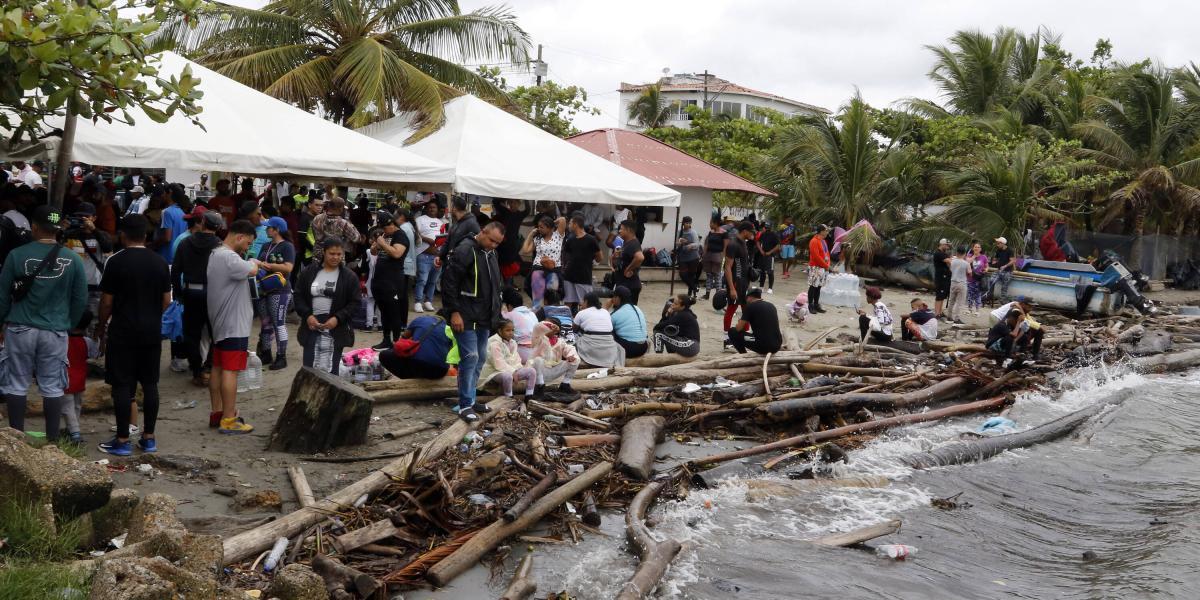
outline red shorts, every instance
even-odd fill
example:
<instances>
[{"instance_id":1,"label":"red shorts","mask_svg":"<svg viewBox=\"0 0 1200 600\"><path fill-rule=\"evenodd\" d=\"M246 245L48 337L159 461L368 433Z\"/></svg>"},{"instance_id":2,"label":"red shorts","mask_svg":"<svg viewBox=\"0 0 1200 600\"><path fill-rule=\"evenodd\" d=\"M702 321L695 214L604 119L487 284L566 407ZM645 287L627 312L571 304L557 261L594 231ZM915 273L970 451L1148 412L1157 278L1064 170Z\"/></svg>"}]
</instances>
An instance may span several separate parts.
<instances>
[{"instance_id":1,"label":"red shorts","mask_svg":"<svg viewBox=\"0 0 1200 600\"><path fill-rule=\"evenodd\" d=\"M248 360L248 338L227 338L217 342L213 347L213 356L212 361L214 366L226 371L242 371L246 369Z\"/></svg>"},{"instance_id":2,"label":"red shorts","mask_svg":"<svg viewBox=\"0 0 1200 600\"><path fill-rule=\"evenodd\" d=\"M503 278L507 279L513 277L519 273L521 268L521 264L518 260L514 262L506 263L500 266L500 272Z\"/></svg>"}]
</instances>

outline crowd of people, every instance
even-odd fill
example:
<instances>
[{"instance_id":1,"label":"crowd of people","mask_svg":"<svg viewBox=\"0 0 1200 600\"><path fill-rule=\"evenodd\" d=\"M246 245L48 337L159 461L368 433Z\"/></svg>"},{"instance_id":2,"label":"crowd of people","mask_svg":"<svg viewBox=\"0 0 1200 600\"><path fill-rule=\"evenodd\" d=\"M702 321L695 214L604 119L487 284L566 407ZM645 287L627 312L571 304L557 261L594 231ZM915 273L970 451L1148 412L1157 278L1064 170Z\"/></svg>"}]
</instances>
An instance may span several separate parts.
<instances>
[{"instance_id":1,"label":"crowd of people","mask_svg":"<svg viewBox=\"0 0 1200 600\"><path fill-rule=\"evenodd\" d=\"M210 189L207 174L191 185L168 183L138 171L75 167L63 210L49 208L41 163L14 163L0 186L0 319L5 325L0 361L0 386L11 426L23 429L27 390L35 379L44 401L48 438L58 440L63 419L70 440L81 441L78 413L89 361L103 356L105 379L112 387L116 435L98 447L114 455L155 451L162 338L170 339L170 371L190 374L192 383L210 392L209 427L230 435L254 431L238 408L238 379L254 354L269 371L286 370L291 318L304 366L338 373L342 355L356 347L356 331L378 332L377 354L380 366L399 378L457 378L457 416L470 423L489 410L478 394L575 397L571 379L582 366L616 367L650 352L695 356L701 352L701 329L693 306L709 298L723 314L724 348L730 352L777 353L785 343L777 309L771 302L778 259L784 280L790 278L806 241L790 217L775 225L753 219L712 218L704 236L684 217L671 255L686 289L666 302L653 325L640 305L643 266L660 263L659 252L642 248L645 225L640 212L619 206L610 220L591 206L495 199L489 211L467 197L425 193L403 202L395 197L342 199L337 189L272 182L258 189L251 178L219 179ZM1015 262L1001 237L993 257L984 256L978 244L951 252L945 239L935 254L936 309L917 299L898 323L903 340L935 340L939 324L979 309L995 285L1004 296ZM1038 353L1043 333L1024 298L995 310L988 346L1003 361L1022 349ZM787 314L800 323L811 313L823 313L821 290L834 263L827 226L817 225L807 239L807 290L788 306ZM860 338L881 344L893 341L895 321L878 288L867 288L868 308L858 311ZM141 386L140 429L134 396ZM984 279L988 266L996 270L992 283ZM256 318L258 345L250 344Z\"/></svg>"}]
</instances>

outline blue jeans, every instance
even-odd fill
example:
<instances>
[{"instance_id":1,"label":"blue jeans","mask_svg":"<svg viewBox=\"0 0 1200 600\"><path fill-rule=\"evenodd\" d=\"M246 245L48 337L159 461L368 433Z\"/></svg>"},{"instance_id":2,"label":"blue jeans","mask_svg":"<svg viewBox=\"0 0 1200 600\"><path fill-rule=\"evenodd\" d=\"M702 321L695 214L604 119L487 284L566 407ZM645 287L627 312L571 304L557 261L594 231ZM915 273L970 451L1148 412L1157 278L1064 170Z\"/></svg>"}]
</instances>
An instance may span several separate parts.
<instances>
[{"instance_id":1,"label":"blue jeans","mask_svg":"<svg viewBox=\"0 0 1200 600\"><path fill-rule=\"evenodd\" d=\"M490 331L484 327L474 329L466 329L462 332L455 334L460 356L457 380L460 410L472 407L475 403L477 384L486 358L488 338L490 337Z\"/></svg>"},{"instance_id":2,"label":"blue jeans","mask_svg":"<svg viewBox=\"0 0 1200 600\"><path fill-rule=\"evenodd\" d=\"M432 302L435 294L440 268L434 266L435 255L421 254L417 256L417 279L414 298L415 302Z\"/></svg>"}]
</instances>

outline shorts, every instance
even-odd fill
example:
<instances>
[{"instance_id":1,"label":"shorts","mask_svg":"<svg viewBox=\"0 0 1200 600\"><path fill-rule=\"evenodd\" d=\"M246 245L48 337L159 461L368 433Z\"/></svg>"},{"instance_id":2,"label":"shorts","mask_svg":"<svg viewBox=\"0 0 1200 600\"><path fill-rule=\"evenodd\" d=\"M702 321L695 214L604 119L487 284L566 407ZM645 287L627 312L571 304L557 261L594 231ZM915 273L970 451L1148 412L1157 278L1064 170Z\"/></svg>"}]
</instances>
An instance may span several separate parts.
<instances>
[{"instance_id":1,"label":"shorts","mask_svg":"<svg viewBox=\"0 0 1200 600\"><path fill-rule=\"evenodd\" d=\"M67 352L68 344L67 333L39 329L25 325L10 324L5 327L4 347L0 349L0 392L6 395L25 396L36 375L40 394L44 397L55 398L63 396L69 381Z\"/></svg>"},{"instance_id":2,"label":"shorts","mask_svg":"<svg viewBox=\"0 0 1200 600\"><path fill-rule=\"evenodd\" d=\"M228 371L242 371L246 369L248 358L248 338L227 338L216 342L213 346L212 366Z\"/></svg>"},{"instance_id":3,"label":"shorts","mask_svg":"<svg viewBox=\"0 0 1200 600\"><path fill-rule=\"evenodd\" d=\"M593 285L576 283L567 281L563 281L564 294L563 301L569 304L582 302L585 296L593 291Z\"/></svg>"},{"instance_id":4,"label":"shorts","mask_svg":"<svg viewBox=\"0 0 1200 600\"><path fill-rule=\"evenodd\" d=\"M787 244L789 245L783 245L781 250L780 257L785 260L794 259L796 255L796 250L794 245Z\"/></svg>"},{"instance_id":5,"label":"shorts","mask_svg":"<svg viewBox=\"0 0 1200 600\"><path fill-rule=\"evenodd\" d=\"M500 265L500 272L503 278L508 279L513 277L520 273L521 267L520 261L516 261L512 262L506 263Z\"/></svg>"},{"instance_id":6,"label":"shorts","mask_svg":"<svg viewBox=\"0 0 1200 600\"><path fill-rule=\"evenodd\" d=\"M161 343L140 345L118 346L109 345L106 352L105 367L105 382L113 386L132 386L136 384L148 385L157 384L159 380L160 369Z\"/></svg>"},{"instance_id":7,"label":"shorts","mask_svg":"<svg viewBox=\"0 0 1200 600\"><path fill-rule=\"evenodd\" d=\"M940 301L949 299L951 284L949 280L944 281L937 281L935 284L935 300Z\"/></svg>"}]
</instances>

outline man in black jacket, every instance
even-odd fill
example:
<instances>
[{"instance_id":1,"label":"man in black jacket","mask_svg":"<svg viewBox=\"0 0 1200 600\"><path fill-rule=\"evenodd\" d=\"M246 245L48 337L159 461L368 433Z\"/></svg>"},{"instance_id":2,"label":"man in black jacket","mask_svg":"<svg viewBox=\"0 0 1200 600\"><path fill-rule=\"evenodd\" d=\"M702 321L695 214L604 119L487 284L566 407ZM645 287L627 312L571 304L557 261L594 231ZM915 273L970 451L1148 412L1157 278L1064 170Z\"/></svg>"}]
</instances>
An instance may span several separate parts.
<instances>
[{"instance_id":1,"label":"man in black jacket","mask_svg":"<svg viewBox=\"0 0 1200 600\"><path fill-rule=\"evenodd\" d=\"M495 250L504 239L505 229L499 222L491 222L478 234L462 241L449 256L442 277L443 311L455 333L460 356L457 380L459 397L458 414L463 420L469 423L479 420L476 412L490 412L486 405L475 403L477 383L486 357L488 338L500 314L501 304L500 286L502 278Z\"/></svg>"},{"instance_id":2,"label":"man in black jacket","mask_svg":"<svg viewBox=\"0 0 1200 600\"><path fill-rule=\"evenodd\" d=\"M183 342L189 367L193 375L192 383L198 387L207 387L208 383L204 380L206 357L201 351L201 339L206 328L211 332L208 319L207 298L207 268L211 252L222 242L215 233L225 227L223 218L215 210L198 213L193 212L193 219L200 219L200 229L180 242L172 263L172 285L175 298L180 300L183 306Z\"/></svg>"}]
</instances>

